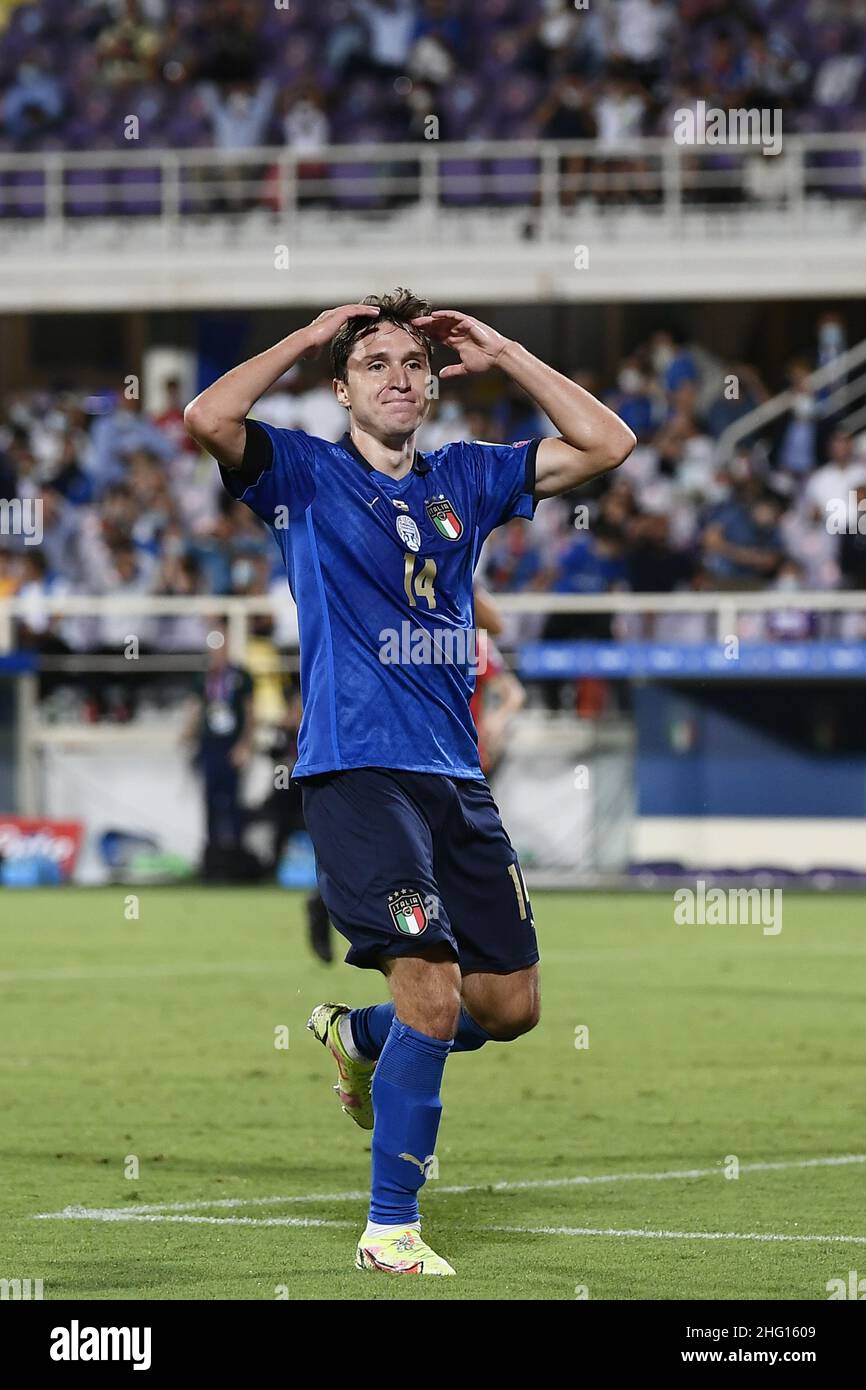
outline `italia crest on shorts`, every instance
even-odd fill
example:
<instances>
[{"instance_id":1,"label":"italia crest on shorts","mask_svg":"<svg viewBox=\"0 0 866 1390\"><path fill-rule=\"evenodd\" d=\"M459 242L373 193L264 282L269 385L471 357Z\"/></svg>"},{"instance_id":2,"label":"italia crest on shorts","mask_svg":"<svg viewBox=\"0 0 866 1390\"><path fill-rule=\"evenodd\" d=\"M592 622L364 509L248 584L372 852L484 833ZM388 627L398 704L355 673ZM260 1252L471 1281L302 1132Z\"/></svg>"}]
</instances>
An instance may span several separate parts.
<instances>
[{"instance_id":1,"label":"italia crest on shorts","mask_svg":"<svg viewBox=\"0 0 866 1390\"><path fill-rule=\"evenodd\" d=\"M388 895L388 908L395 927L402 934L415 936L420 934L427 928L428 920L421 895L417 891L407 890L398 890Z\"/></svg>"},{"instance_id":2,"label":"italia crest on shorts","mask_svg":"<svg viewBox=\"0 0 866 1390\"><path fill-rule=\"evenodd\" d=\"M454 541L459 540L463 533L463 524L450 500L441 493L438 497L428 498L425 502L425 509L429 518L439 533L447 539Z\"/></svg>"}]
</instances>

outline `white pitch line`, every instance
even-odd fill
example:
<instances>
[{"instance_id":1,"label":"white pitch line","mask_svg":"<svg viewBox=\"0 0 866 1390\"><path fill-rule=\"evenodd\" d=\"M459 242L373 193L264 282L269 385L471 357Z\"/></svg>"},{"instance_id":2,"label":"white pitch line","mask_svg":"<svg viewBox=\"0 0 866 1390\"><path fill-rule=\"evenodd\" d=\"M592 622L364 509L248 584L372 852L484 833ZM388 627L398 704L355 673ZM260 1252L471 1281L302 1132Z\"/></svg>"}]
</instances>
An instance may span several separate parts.
<instances>
[{"instance_id":1,"label":"white pitch line","mask_svg":"<svg viewBox=\"0 0 866 1390\"><path fill-rule=\"evenodd\" d=\"M177 1223L250 1226L317 1227L357 1228L358 1221L292 1217L278 1218L261 1218L238 1216L224 1217L161 1213L145 1213L138 1210L67 1208L63 1213L41 1215L38 1219L60 1219L111 1222Z\"/></svg>"},{"instance_id":2,"label":"white pitch line","mask_svg":"<svg viewBox=\"0 0 866 1390\"><path fill-rule=\"evenodd\" d=\"M139 1216L241 1207L365 1201L370 1192L360 1191L240 1198L206 1199L169 1203L144 1204L126 1208L88 1208L71 1205L59 1212L36 1214L34 1219L55 1220L66 1219L123 1220ZM722 1166L704 1168L597 1175L583 1175L559 1179L543 1179L456 1186L433 1186L427 1188L427 1194L450 1195L555 1189L565 1187L637 1181L661 1181L723 1175ZM866 1163L866 1153L798 1160L744 1163L739 1166L739 1173L840 1166Z\"/></svg>"},{"instance_id":3,"label":"white pitch line","mask_svg":"<svg viewBox=\"0 0 866 1390\"><path fill-rule=\"evenodd\" d=\"M574 1237L595 1236L655 1239L722 1240L801 1243L845 1243L866 1244L866 1235L805 1234L690 1232L635 1229L560 1227L497 1226L483 1228L487 1231L515 1234L570 1236Z\"/></svg>"},{"instance_id":4,"label":"white pitch line","mask_svg":"<svg viewBox=\"0 0 866 1390\"><path fill-rule=\"evenodd\" d=\"M480 1233L503 1233L519 1235L724 1241L866 1244L866 1236L756 1233L690 1232L636 1229L564 1227L531 1227L494 1225L470 1228ZM110 1209L78 1210L68 1209L66 1216L70 1219L156 1223L180 1223L223 1226L315 1228L357 1228L359 1222L306 1218L272 1218L196 1216L187 1214L120 1212Z\"/></svg>"}]
</instances>

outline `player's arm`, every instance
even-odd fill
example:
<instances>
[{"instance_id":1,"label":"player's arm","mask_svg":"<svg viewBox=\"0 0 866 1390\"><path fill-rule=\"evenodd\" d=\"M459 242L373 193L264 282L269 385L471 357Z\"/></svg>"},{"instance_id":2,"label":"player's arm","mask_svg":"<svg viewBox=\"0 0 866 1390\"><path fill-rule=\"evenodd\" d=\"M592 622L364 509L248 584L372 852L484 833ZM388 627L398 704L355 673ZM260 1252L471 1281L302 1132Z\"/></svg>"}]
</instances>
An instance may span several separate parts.
<instances>
[{"instance_id":1,"label":"player's arm","mask_svg":"<svg viewBox=\"0 0 866 1390\"><path fill-rule=\"evenodd\" d=\"M439 310L414 322L460 355L460 363L446 366L440 374L442 378L472 374L498 366L547 414L562 437L541 439L536 456L536 497L544 498L568 491L620 465L628 457L637 442L634 434L618 416L584 389L530 353L523 346L468 315L452 310Z\"/></svg>"},{"instance_id":2,"label":"player's arm","mask_svg":"<svg viewBox=\"0 0 866 1390\"><path fill-rule=\"evenodd\" d=\"M353 304L327 310L311 323L291 334L273 347L230 370L188 404L184 412L184 423L188 433L227 469L239 469L242 465L246 440L245 418L257 401L287 371L303 357L315 354L329 343L343 324L355 316L376 317L378 309L368 305Z\"/></svg>"},{"instance_id":3,"label":"player's arm","mask_svg":"<svg viewBox=\"0 0 866 1390\"><path fill-rule=\"evenodd\" d=\"M484 740L490 764L495 764L504 750L508 728L512 719L524 705L527 697L524 686L511 671L505 669L491 678L484 693L489 697L489 704L482 713Z\"/></svg>"}]
</instances>

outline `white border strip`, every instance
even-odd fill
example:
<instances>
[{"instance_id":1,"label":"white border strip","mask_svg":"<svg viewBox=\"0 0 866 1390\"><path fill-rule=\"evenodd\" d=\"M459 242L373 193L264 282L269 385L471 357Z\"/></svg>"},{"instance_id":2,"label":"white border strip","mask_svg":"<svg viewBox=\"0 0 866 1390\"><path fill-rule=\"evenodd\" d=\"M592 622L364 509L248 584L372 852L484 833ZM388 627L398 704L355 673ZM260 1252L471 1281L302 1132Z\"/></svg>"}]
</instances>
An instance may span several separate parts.
<instances>
[{"instance_id":1,"label":"white border strip","mask_svg":"<svg viewBox=\"0 0 866 1390\"><path fill-rule=\"evenodd\" d=\"M635 1229L556 1227L491 1226L483 1229L490 1231L513 1234L570 1236L574 1237L595 1236L660 1239L706 1240L805 1243L845 1243L866 1244L866 1235L823 1235L756 1233L690 1232Z\"/></svg>"},{"instance_id":2,"label":"white border strip","mask_svg":"<svg viewBox=\"0 0 866 1390\"><path fill-rule=\"evenodd\" d=\"M35 1214L34 1219L49 1220L81 1219L104 1220L133 1220L166 1214L258 1206L367 1201L369 1191L360 1191L243 1198L206 1199L169 1203L145 1204L119 1208L92 1208L70 1205L58 1212ZM428 1187L427 1194L458 1195L556 1189L578 1186L638 1181L662 1181L723 1175L722 1166L654 1172L630 1172L602 1175L581 1175L560 1179L545 1179L472 1185ZM866 1164L866 1153L798 1160L744 1163L739 1166L739 1173L779 1171ZM272 1224L345 1224L284 1218ZM550 1228L550 1234L559 1229L565 1234L573 1228ZM539 1233L548 1233L547 1228L538 1228ZM204 1219L217 1223L219 1218ZM260 1224L271 1224L263 1218Z\"/></svg>"},{"instance_id":3,"label":"white border strip","mask_svg":"<svg viewBox=\"0 0 866 1390\"><path fill-rule=\"evenodd\" d=\"M866 1244L866 1235L822 1234L739 1233L666 1231L662 1230L568 1227L531 1227L494 1225L469 1228L481 1232L523 1235L689 1240L806 1243ZM259 1218L239 1216L220 1217L185 1214L126 1212L109 1209L69 1209L64 1212L40 1218L145 1223L179 1223L226 1226L275 1227L358 1228L358 1222L309 1218Z\"/></svg>"}]
</instances>

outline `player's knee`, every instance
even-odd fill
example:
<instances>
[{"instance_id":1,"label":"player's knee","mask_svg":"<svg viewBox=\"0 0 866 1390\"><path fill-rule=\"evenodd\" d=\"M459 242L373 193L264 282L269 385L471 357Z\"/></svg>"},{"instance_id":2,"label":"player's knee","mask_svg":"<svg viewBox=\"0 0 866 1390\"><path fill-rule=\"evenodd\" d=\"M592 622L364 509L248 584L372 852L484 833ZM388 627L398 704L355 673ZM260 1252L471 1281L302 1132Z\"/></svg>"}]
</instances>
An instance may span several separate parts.
<instances>
[{"instance_id":1,"label":"player's knee","mask_svg":"<svg viewBox=\"0 0 866 1390\"><path fill-rule=\"evenodd\" d=\"M496 1018L486 1027L495 1041L513 1040L533 1030L540 1020L540 1001L537 994L533 993L509 1002L508 1006L499 1010Z\"/></svg>"},{"instance_id":2,"label":"player's knee","mask_svg":"<svg viewBox=\"0 0 866 1390\"><path fill-rule=\"evenodd\" d=\"M392 963L389 978L395 1002L397 1017L417 1031L442 1040L452 1039L456 1032L461 1003L459 970L450 952L434 950Z\"/></svg>"},{"instance_id":3,"label":"player's knee","mask_svg":"<svg viewBox=\"0 0 866 1390\"><path fill-rule=\"evenodd\" d=\"M405 1020L418 1031L435 1038L445 1040L453 1038L457 1030L460 1008L460 998L459 989L439 995L436 999L421 1000L416 998L407 1011L411 1012L411 1018ZM403 1015L398 1008L398 1016L402 1019Z\"/></svg>"}]
</instances>

